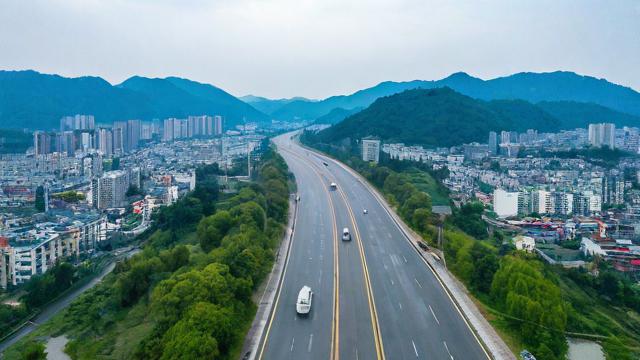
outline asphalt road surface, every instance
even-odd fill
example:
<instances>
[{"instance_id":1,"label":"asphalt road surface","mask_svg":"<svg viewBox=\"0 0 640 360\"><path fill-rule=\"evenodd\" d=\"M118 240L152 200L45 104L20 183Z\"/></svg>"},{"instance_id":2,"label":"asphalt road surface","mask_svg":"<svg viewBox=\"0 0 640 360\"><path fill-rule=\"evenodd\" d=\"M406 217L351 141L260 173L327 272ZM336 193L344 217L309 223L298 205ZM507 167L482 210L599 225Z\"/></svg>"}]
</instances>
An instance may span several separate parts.
<instances>
[{"instance_id":1,"label":"asphalt road surface","mask_svg":"<svg viewBox=\"0 0 640 360\"><path fill-rule=\"evenodd\" d=\"M328 359L487 359L488 356L434 274L398 228L383 206L376 199L367 186L336 163L300 146L290 139L291 134L285 134L273 140L296 178L300 199L297 222L291 250L282 285L257 354L259 359ZM300 287L309 285L314 293L311 313L304 317L296 314L295 305ZM346 227L351 231L351 241L341 241L341 230ZM339 186L334 190L330 189L331 181Z\"/></svg>"}]
</instances>

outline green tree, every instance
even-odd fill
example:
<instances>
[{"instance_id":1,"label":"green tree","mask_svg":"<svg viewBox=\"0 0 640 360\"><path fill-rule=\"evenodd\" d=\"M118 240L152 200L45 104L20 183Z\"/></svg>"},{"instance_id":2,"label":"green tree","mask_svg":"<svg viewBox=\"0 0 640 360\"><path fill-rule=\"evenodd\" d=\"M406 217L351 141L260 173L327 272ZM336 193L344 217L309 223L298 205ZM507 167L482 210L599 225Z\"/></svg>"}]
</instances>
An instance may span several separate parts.
<instances>
[{"instance_id":1,"label":"green tree","mask_svg":"<svg viewBox=\"0 0 640 360\"><path fill-rule=\"evenodd\" d=\"M554 360L557 359L557 358L553 352L546 344L542 343L535 352L534 354L536 357L536 359Z\"/></svg>"},{"instance_id":2,"label":"green tree","mask_svg":"<svg viewBox=\"0 0 640 360\"><path fill-rule=\"evenodd\" d=\"M471 258L474 259L475 270L471 274L471 284L474 289L480 292L488 294L490 292L493 279L495 273L499 267L499 262L498 258L493 250L479 242L477 240L471 248Z\"/></svg>"},{"instance_id":3,"label":"green tree","mask_svg":"<svg viewBox=\"0 0 640 360\"><path fill-rule=\"evenodd\" d=\"M204 252L208 252L219 246L222 239L224 237L234 224L234 220L229 212L223 210L215 213L215 214L202 219L199 224L197 230L197 234L200 245Z\"/></svg>"},{"instance_id":4,"label":"green tree","mask_svg":"<svg viewBox=\"0 0 640 360\"><path fill-rule=\"evenodd\" d=\"M607 360L632 360L633 357L630 351L625 345L618 337L614 336L610 336L603 342L603 347L605 351Z\"/></svg>"},{"instance_id":5,"label":"green tree","mask_svg":"<svg viewBox=\"0 0 640 360\"><path fill-rule=\"evenodd\" d=\"M412 219L415 211L419 208L427 209L431 209L431 198L426 193L419 191L414 191L411 195L402 205L400 209L400 213L403 217L408 219Z\"/></svg>"},{"instance_id":6,"label":"green tree","mask_svg":"<svg viewBox=\"0 0 640 360\"><path fill-rule=\"evenodd\" d=\"M427 231L430 223L431 215L431 210L424 208L417 208L413 213L411 222L419 232L423 233L423 232Z\"/></svg>"},{"instance_id":7,"label":"green tree","mask_svg":"<svg viewBox=\"0 0 640 360\"><path fill-rule=\"evenodd\" d=\"M29 341L21 351L21 360L46 360L47 354L45 351L45 345L39 342Z\"/></svg>"}]
</instances>

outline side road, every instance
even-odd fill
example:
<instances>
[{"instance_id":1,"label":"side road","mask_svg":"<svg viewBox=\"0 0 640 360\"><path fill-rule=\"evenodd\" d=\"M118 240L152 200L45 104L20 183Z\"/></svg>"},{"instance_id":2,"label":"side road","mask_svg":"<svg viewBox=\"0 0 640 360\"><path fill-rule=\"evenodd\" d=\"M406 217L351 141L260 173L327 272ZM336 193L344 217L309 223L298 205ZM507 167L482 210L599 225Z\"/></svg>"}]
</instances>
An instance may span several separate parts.
<instances>
[{"instance_id":1,"label":"side road","mask_svg":"<svg viewBox=\"0 0 640 360\"><path fill-rule=\"evenodd\" d=\"M289 256L296 221L298 204L293 194L289 201L289 207L288 222L283 239L278 250L272 270L267 280L261 288L256 292L255 296L260 296L256 315L246 336L241 352L243 360L252 360L256 358L265 327L273 310L274 300L280 286L282 282L284 270Z\"/></svg>"},{"instance_id":2,"label":"side road","mask_svg":"<svg viewBox=\"0 0 640 360\"><path fill-rule=\"evenodd\" d=\"M439 280L450 297L481 341L484 347L494 359L504 359L515 360L516 358L506 344L489 323L481 314L477 306L471 299L466 287L457 280L444 266L441 262L436 260L430 253L422 251L418 245L421 237L417 234L406 225L389 205L381 194L365 179L358 173L349 167L334 159L319 153L313 149L305 147L323 159L333 162L338 165L358 179L374 196L377 200L386 210L414 248L421 256Z\"/></svg>"}]
</instances>

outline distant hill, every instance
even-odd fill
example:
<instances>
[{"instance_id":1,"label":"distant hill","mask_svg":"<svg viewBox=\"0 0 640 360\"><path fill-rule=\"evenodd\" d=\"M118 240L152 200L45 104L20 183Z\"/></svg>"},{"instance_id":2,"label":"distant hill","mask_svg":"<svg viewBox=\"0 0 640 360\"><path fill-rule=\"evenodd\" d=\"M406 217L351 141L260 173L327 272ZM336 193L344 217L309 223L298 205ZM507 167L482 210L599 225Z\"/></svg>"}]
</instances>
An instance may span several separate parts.
<instances>
[{"instance_id":1,"label":"distant hill","mask_svg":"<svg viewBox=\"0 0 640 360\"><path fill-rule=\"evenodd\" d=\"M269 117L229 94L213 86L178 78L152 79L134 77L117 86L113 86L102 78L92 77L67 78L56 75L43 74L33 71L0 71L0 128L16 128L47 129L58 128L60 116L77 114L93 114L98 122L107 123L117 120L162 118L167 117L206 114L220 114L226 116L229 127L241 121L244 116L249 121L269 121Z\"/></svg>"},{"instance_id":2,"label":"distant hill","mask_svg":"<svg viewBox=\"0 0 640 360\"><path fill-rule=\"evenodd\" d=\"M618 126L640 126L640 116L636 116L621 112L593 103L584 103L569 101L560 101L552 102L544 101L536 104L540 108L561 121L561 127L564 129L570 129L580 127L586 128L589 123L610 122L614 123Z\"/></svg>"},{"instance_id":3,"label":"distant hill","mask_svg":"<svg viewBox=\"0 0 640 360\"><path fill-rule=\"evenodd\" d=\"M329 112L329 113L319 117L316 119L315 123L320 124L335 124L356 113L364 109L361 107L356 107L358 108L351 109L335 108Z\"/></svg>"},{"instance_id":4,"label":"distant hill","mask_svg":"<svg viewBox=\"0 0 640 360\"><path fill-rule=\"evenodd\" d=\"M313 101L302 97L296 97L288 99L270 99L262 97L250 95L245 96L238 98L248 104L249 104L258 110L266 114L272 114L276 110L287 104L288 104L294 101L304 101L311 102Z\"/></svg>"},{"instance_id":5,"label":"distant hill","mask_svg":"<svg viewBox=\"0 0 640 360\"><path fill-rule=\"evenodd\" d=\"M349 117L343 121L319 133L319 139L323 142L333 143L346 138L360 138L371 135L378 137L385 141L438 146L451 146L476 141L485 142L490 130L512 130L523 131L529 128L541 130L557 129L558 122L555 118L532 104L520 100L514 101L505 100L488 102L471 98L448 88L438 88L436 89L415 89L378 99L368 108Z\"/></svg>"},{"instance_id":6,"label":"distant hill","mask_svg":"<svg viewBox=\"0 0 640 360\"><path fill-rule=\"evenodd\" d=\"M272 113L273 117L285 120L297 118L314 119L328 113L335 108L352 109L356 107L366 107L378 98L401 92L407 89L449 87L463 94L479 99L487 100L504 99L519 99L534 103L545 101L571 101L597 104L619 112L640 116L640 93L630 88L614 84L602 79L560 71L548 73L521 73L484 81L464 73L456 73L446 78L435 81L383 82L373 87L361 90L350 95L332 97L316 102L293 102L285 105Z\"/></svg>"},{"instance_id":7,"label":"distant hill","mask_svg":"<svg viewBox=\"0 0 640 360\"><path fill-rule=\"evenodd\" d=\"M160 78L149 78L134 76L116 87L127 89L143 95L148 99L156 117L160 118L173 117L183 117L200 114L223 115L231 125L242 123L244 118L248 121L264 122L271 120L268 116L222 90L214 86L176 77Z\"/></svg>"}]
</instances>

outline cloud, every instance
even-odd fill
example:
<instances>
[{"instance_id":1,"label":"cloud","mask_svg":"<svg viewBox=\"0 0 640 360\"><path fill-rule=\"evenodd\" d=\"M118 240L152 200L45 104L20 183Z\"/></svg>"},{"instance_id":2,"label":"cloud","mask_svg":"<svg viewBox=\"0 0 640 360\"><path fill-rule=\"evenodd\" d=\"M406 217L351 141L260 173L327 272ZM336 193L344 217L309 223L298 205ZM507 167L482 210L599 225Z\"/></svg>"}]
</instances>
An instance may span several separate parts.
<instances>
[{"instance_id":1,"label":"cloud","mask_svg":"<svg viewBox=\"0 0 640 360\"><path fill-rule=\"evenodd\" d=\"M238 95L250 93L275 97L295 96L322 97L349 92L387 80L435 79L456 71L464 71L486 78L524 71L571 70L599 77L640 89L640 75L636 64L640 54L638 4L632 0L611 3L602 1L473 1L403 0L399 1L277 0L186 0L35 0L3 2L0 18L0 68L13 69L28 68L70 76L99 75L116 84L132 75L155 76L177 75L215 84Z\"/></svg>"}]
</instances>

